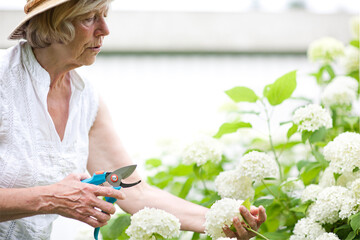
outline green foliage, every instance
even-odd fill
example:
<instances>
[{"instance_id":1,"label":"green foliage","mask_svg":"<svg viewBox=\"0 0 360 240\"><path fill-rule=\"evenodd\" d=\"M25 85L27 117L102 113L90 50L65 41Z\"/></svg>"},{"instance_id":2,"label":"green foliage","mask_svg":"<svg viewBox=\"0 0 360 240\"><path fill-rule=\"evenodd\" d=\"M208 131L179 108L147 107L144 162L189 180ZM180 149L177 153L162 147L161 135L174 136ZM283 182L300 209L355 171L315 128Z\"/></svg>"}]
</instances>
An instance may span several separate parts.
<instances>
[{"instance_id":1,"label":"green foliage","mask_svg":"<svg viewBox=\"0 0 360 240\"><path fill-rule=\"evenodd\" d=\"M264 124L267 128L268 138L255 137L240 146L243 150L242 155L254 150L265 152L271 152L277 162L280 173L280 178L264 178L261 183L252 183L256 194L252 200L248 199L242 204L249 209L250 205L266 207L267 221L261 225L259 232L269 239L276 240L288 240L292 234L295 224L302 218L306 216L312 201L302 202L296 189L292 189L298 180L305 186L312 184L318 184L321 176L329 164L322 153L323 148L338 135L346 131L355 132L360 132L360 117L351 113L352 106L334 106L330 107L333 125L331 129L321 128L313 132L309 131L300 131L299 127L290 119L277 125L279 126L292 123L283 137L284 141L274 143L272 139L271 118L270 112L277 106L281 104L290 97L294 100L311 102L312 101L300 96L291 97L297 86L296 71L292 71L280 77L271 84L265 86L262 97L257 96L253 90L244 86L235 87L225 92L234 102L241 104L246 101L255 109L238 114L253 114L260 117L265 116ZM160 158L152 158L145 161L146 170L152 170L147 179L148 183L154 186L167 191L179 197L203 206L210 208L220 197L216 191L214 184L216 177L225 169L236 166L240 159L230 159L224 154L219 164L209 161L200 166L195 164L189 165L183 165L181 156L177 156L177 161L167 165ZM356 239L360 240L360 211L350 217L332 224L322 225L326 231L336 233L340 239L352 240ZM115 239L128 239L125 232L130 223L130 215L124 214L112 219L107 226L100 229L104 240ZM237 121L222 124L213 137L219 139L226 134L236 134L240 128L247 128L252 129L252 123ZM330 62L320 67L316 73L312 74L321 88L329 84L336 75ZM197 233L192 233L191 240L210 239L210 237ZM305 146L299 161L295 147L300 145ZM341 174L334 174L335 183L340 178ZM355 74L358 80L358 71L347 75ZM158 234L155 239L164 239ZM359 43L354 41L353 45L358 47ZM353 172L360 171L356 167ZM255 108L262 105L262 109ZM265 103L266 98L269 104Z\"/></svg>"},{"instance_id":2,"label":"green foliage","mask_svg":"<svg viewBox=\"0 0 360 240\"><path fill-rule=\"evenodd\" d=\"M350 41L350 45L354 46L355 47L360 48L360 41L357 39L358 40L354 40Z\"/></svg>"}]
</instances>

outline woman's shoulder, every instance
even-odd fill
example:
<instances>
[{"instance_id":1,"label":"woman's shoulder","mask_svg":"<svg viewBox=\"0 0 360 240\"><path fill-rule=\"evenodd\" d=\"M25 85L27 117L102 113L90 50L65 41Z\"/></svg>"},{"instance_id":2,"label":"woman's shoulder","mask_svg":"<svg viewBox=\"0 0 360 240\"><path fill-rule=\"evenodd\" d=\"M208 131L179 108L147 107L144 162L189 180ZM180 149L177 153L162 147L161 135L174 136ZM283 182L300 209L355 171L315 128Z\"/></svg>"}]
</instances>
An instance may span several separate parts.
<instances>
[{"instance_id":1,"label":"woman's shoulder","mask_svg":"<svg viewBox=\"0 0 360 240\"><path fill-rule=\"evenodd\" d=\"M5 73L9 72L12 68L19 66L21 66L21 55L22 49L24 46L25 42L19 42L19 43L7 49L1 49L0 52L0 74L1 76Z\"/></svg>"}]
</instances>

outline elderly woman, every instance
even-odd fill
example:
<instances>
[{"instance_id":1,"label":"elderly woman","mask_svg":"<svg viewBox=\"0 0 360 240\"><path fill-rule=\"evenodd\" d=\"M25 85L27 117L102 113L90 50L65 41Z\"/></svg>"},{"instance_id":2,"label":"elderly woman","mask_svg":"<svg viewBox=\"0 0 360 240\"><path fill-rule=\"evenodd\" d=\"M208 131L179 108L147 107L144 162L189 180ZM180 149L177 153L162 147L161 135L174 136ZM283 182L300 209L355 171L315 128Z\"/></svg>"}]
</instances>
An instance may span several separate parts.
<instances>
[{"instance_id":1,"label":"elderly woman","mask_svg":"<svg viewBox=\"0 0 360 240\"><path fill-rule=\"evenodd\" d=\"M104 37L110 33L105 21L111 0L28 0L25 9L26 17L10 35L10 39L26 39L2 53L0 61L0 239L49 239L52 222L60 215L84 222L94 227L104 226L115 211L115 206L97 197L102 196L117 198L117 203L125 212L134 213L147 206L162 209L179 217L183 230L204 232L204 222L207 209L176 197L166 192L150 186L144 182L134 187L119 191L109 187L97 186L80 182L89 176L83 173L87 170L91 174L98 170L110 171L132 163L115 132L107 109L90 83L81 77L74 69L81 66L92 64L100 51ZM245 207L239 210L253 229L257 230L266 218L265 209L260 207L248 212ZM224 227L224 232L230 237L245 239L255 236L244 228L239 220L235 219L234 224L236 232ZM135 181L141 178L135 171L128 180Z\"/></svg>"}]
</instances>

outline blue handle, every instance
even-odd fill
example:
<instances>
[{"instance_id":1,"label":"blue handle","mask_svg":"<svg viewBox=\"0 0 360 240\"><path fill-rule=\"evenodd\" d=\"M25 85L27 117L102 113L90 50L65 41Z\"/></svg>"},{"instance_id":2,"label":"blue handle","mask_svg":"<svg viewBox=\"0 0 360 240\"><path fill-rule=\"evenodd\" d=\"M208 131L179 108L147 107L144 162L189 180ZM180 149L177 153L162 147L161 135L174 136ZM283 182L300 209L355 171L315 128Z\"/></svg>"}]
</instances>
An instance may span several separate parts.
<instances>
[{"instance_id":1,"label":"blue handle","mask_svg":"<svg viewBox=\"0 0 360 240\"><path fill-rule=\"evenodd\" d=\"M96 174L95 172L91 178L85 179L80 182L87 183L97 185L99 185L105 182L106 180L106 172L103 173L99 174ZM115 198L109 197L105 197L105 200L108 202L112 203L112 204L116 202L118 200ZM99 227L94 229L94 239L97 240L98 240L98 236L100 229ZM117 187L113 187L114 189L119 190L121 189L121 186Z\"/></svg>"},{"instance_id":2,"label":"blue handle","mask_svg":"<svg viewBox=\"0 0 360 240\"><path fill-rule=\"evenodd\" d=\"M82 182L96 185L99 185L105 182L106 180L106 172L103 172L105 173L97 174L96 173L90 178L82 180Z\"/></svg>"},{"instance_id":3,"label":"blue handle","mask_svg":"<svg viewBox=\"0 0 360 240\"><path fill-rule=\"evenodd\" d=\"M98 227L94 229L94 239L97 240L98 240L98 236L100 229L100 227Z\"/></svg>"},{"instance_id":4,"label":"blue handle","mask_svg":"<svg viewBox=\"0 0 360 240\"><path fill-rule=\"evenodd\" d=\"M105 197L105 199L106 201L112 203L114 203L118 200L115 198L109 197ZM113 187L114 189L119 190L121 189L121 186L117 187Z\"/></svg>"}]
</instances>

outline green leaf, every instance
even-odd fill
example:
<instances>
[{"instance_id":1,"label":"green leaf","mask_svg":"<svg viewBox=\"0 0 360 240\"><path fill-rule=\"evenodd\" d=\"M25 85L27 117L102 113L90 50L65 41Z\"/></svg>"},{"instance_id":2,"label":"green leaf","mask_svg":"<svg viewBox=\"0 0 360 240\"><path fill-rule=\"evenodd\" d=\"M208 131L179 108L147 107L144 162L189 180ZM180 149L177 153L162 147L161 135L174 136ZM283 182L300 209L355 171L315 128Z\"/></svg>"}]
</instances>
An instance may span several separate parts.
<instances>
[{"instance_id":1,"label":"green leaf","mask_svg":"<svg viewBox=\"0 0 360 240\"><path fill-rule=\"evenodd\" d=\"M312 134L313 132L308 131L304 130L303 132L302 130L302 136L301 134L302 142L305 143L308 138L309 140L309 138Z\"/></svg>"},{"instance_id":2,"label":"green leaf","mask_svg":"<svg viewBox=\"0 0 360 240\"><path fill-rule=\"evenodd\" d=\"M268 233L264 233L263 235L272 240L280 240L289 239L289 238L291 234L287 232L266 232Z\"/></svg>"},{"instance_id":3,"label":"green leaf","mask_svg":"<svg viewBox=\"0 0 360 240\"><path fill-rule=\"evenodd\" d=\"M241 205L245 206L250 212L251 203L248 197Z\"/></svg>"},{"instance_id":4,"label":"green leaf","mask_svg":"<svg viewBox=\"0 0 360 240\"><path fill-rule=\"evenodd\" d=\"M187 176L193 173L193 169L192 165L188 165L180 164L173 168L172 167L169 171L169 174L173 176Z\"/></svg>"},{"instance_id":5,"label":"green leaf","mask_svg":"<svg viewBox=\"0 0 360 240\"><path fill-rule=\"evenodd\" d=\"M294 207L290 209L291 211L305 214L307 209L308 209L309 205L313 202L309 201L296 207Z\"/></svg>"},{"instance_id":6,"label":"green leaf","mask_svg":"<svg viewBox=\"0 0 360 240\"><path fill-rule=\"evenodd\" d=\"M319 142L323 140L326 134L326 130L325 127L321 127L321 128L315 131L311 134L309 138L309 142L312 143Z\"/></svg>"},{"instance_id":7,"label":"green leaf","mask_svg":"<svg viewBox=\"0 0 360 240\"><path fill-rule=\"evenodd\" d=\"M272 84L265 86L264 90L263 91L264 96L266 97L271 105L277 105L281 103L285 100L289 98L292 94L296 87L296 71L293 71L286 74L279 78Z\"/></svg>"},{"instance_id":8,"label":"green leaf","mask_svg":"<svg viewBox=\"0 0 360 240\"><path fill-rule=\"evenodd\" d=\"M348 224L344 224L340 226L335 228L333 231L340 239L346 239L346 238L352 230L350 226ZM333 229L332 228L332 225L330 223L329 230Z\"/></svg>"},{"instance_id":9,"label":"green leaf","mask_svg":"<svg viewBox=\"0 0 360 240\"><path fill-rule=\"evenodd\" d=\"M352 40L351 42L350 40L350 45L351 45L355 47L360 48L360 41L358 40Z\"/></svg>"},{"instance_id":10,"label":"green leaf","mask_svg":"<svg viewBox=\"0 0 360 240\"><path fill-rule=\"evenodd\" d=\"M281 143L279 144L274 146L274 149L277 150L283 150L281 151L288 149L292 148L292 147L301 143L303 142L297 141L293 141L295 142L291 142Z\"/></svg>"},{"instance_id":11,"label":"green leaf","mask_svg":"<svg viewBox=\"0 0 360 240\"><path fill-rule=\"evenodd\" d=\"M157 233L153 233L153 237L154 236L156 240L164 240L167 238L165 238L161 235Z\"/></svg>"},{"instance_id":12,"label":"green leaf","mask_svg":"<svg viewBox=\"0 0 360 240\"><path fill-rule=\"evenodd\" d=\"M328 168L329 163L326 159L325 161L325 158L323 154L316 150L313 150L312 153L315 158L317 161L322 167L324 170L327 166Z\"/></svg>"},{"instance_id":13,"label":"green leaf","mask_svg":"<svg viewBox=\"0 0 360 240\"><path fill-rule=\"evenodd\" d=\"M243 128L251 128L252 126L251 124L246 122L243 122L239 121L241 122L225 123L222 125L221 126L218 131L213 137L216 138L220 138L222 135L236 132L238 129Z\"/></svg>"},{"instance_id":14,"label":"green leaf","mask_svg":"<svg viewBox=\"0 0 360 240\"><path fill-rule=\"evenodd\" d=\"M200 233L194 232L192 237L191 240L195 240L200 239Z\"/></svg>"},{"instance_id":15,"label":"green leaf","mask_svg":"<svg viewBox=\"0 0 360 240\"><path fill-rule=\"evenodd\" d=\"M299 171L303 168L309 165L314 164L314 162L309 161L305 160L301 160L297 162L296 165L296 166Z\"/></svg>"},{"instance_id":16,"label":"green leaf","mask_svg":"<svg viewBox=\"0 0 360 240\"><path fill-rule=\"evenodd\" d=\"M119 215L105 226L101 228L100 229L104 239L116 239L123 234L130 224L131 221L130 220L131 215L129 214L122 214L120 215Z\"/></svg>"},{"instance_id":17,"label":"green leaf","mask_svg":"<svg viewBox=\"0 0 360 240\"><path fill-rule=\"evenodd\" d=\"M163 171L156 174L156 175L152 177L148 177L148 181L149 183L158 187L162 189L166 187L169 183L169 182L173 180L173 176L172 176L167 173Z\"/></svg>"},{"instance_id":18,"label":"green leaf","mask_svg":"<svg viewBox=\"0 0 360 240\"><path fill-rule=\"evenodd\" d=\"M358 80L356 81L359 81L359 70L358 70L351 72L346 75L352 77ZM359 87L360 89L360 86Z\"/></svg>"},{"instance_id":19,"label":"green leaf","mask_svg":"<svg viewBox=\"0 0 360 240\"><path fill-rule=\"evenodd\" d=\"M297 124L293 124L289 129L287 133L287 137L289 140L291 136L296 133L298 129L298 125Z\"/></svg>"},{"instance_id":20,"label":"green leaf","mask_svg":"<svg viewBox=\"0 0 360 240\"><path fill-rule=\"evenodd\" d=\"M320 172L322 169L322 167L317 163L311 168L304 171L300 174L300 176L305 186L306 186L312 183L315 183L318 177Z\"/></svg>"},{"instance_id":21,"label":"green leaf","mask_svg":"<svg viewBox=\"0 0 360 240\"><path fill-rule=\"evenodd\" d=\"M355 232L351 231L353 232L350 232L348 236L347 236L345 240L353 240L356 236Z\"/></svg>"},{"instance_id":22,"label":"green leaf","mask_svg":"<svg viewBox=\"0 0 360 240\"><path fill-rule=\"evenodd\" d=\"M350 225L354 232L356 232L360 231L360 212L350 217Z\"/></svg>"},{"instance_id":23,"label":"green leaf","mask_svg":"<svg viewBox=\"0 0 360 240\"><path fill-rule=\"evenodd\" d=\"M153 159L149 159L145 161L145 165L146 169L150 169L155 168L161 166L162 162L160 159L151 158Z\"/></svg>"},{"instance_id":24,"label":"green leaf","mask_svg":"<svg viewBox=\"0 0 360 240\"><path fill-rule=\"evenodd\" d=\"M274 199L272 198L259 198L255 200L253 204L254 206L258 206L262 205L265 209L266 208L274 202Z\"/></svg>"},{"instance_id":25,"label":"green leaf","mask_svg":"<svg viewBox=\"0 0 360 240\"><path fill-rule=\"evenodd\" d=\"M350 116L345 116L344 119L345 122L349 125L351 129L354 129L356 125L360 122L360 117Z\"/></svg>"},{"instance_id":26,"label":"green leaf","mask_svg":"<svg viewBox=\"0 0 360 240\"><path fill-rule=\"evenodd\" d=\"M342 174L340 173L335 173L334 171L333 175L335 180L336 183L338 179Z\"/></svg>"},{"instance_id":27,"label":"green leaf","mask_svg":"<svg viewBox=\"0 0 360 240\"><path fill-rule=\"evenodd\" d=\"M259 98L252 89L245 87L235 87L231 89L224 92L234 101L237 102L256 102Z\"/></svg>"},{"instance_id":28,"label":"green leaf","mask_svg":"<svg viewBox=\"0 0 360 240\"><path fill-rule=\"evenodd\" d=\"M190 191L191 190L194 179L195 178L188 178L184 184L178 196L181 198L185 199L188 194Z\"/></svg>"},{"instance_id":29,"label":"green leaf","mask_svg":"<svg viewBox=\"0 0 360 240\"><path fill-rule=\"evenodd\" d=\"M332 65L325 65L324 67L324 71L325 69L328 73L330 77L329 81L330 80L331 80L336 76L332 67L330 66Z\"/></svg>"}]
</instances>

